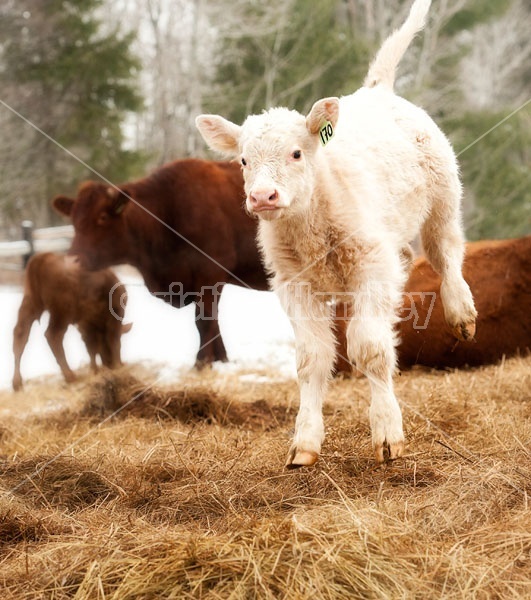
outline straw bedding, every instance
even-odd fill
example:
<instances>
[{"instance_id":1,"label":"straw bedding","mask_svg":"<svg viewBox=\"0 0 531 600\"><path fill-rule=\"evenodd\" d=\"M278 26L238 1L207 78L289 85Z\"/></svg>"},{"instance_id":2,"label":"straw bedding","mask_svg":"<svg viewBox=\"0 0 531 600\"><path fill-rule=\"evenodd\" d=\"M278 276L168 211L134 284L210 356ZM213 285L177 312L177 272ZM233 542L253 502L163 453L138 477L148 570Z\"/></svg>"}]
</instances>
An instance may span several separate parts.
<instances>
[{"instance_id":1,"label":"straw bedding","mask_svg":"<svg viewBox=\"0 0 531 600\"><path fill-rule=\"evenodd\" d=\"M0 431L0 582L3 598L100 599L213 598L330 599L339 598L525 598L531 596L531 523L529 500L531 489L531 357L516 357L497 366L451 372L409 371L396 377L397 394L402 403L408 445L405 458L378 469L373 462L367 414L369 393L366 380L334 380L325 407L327 436L319 462L314 468L285 472L283 464L297 409L298 395L296 381L260 383L207 370L193 373L172 386L157 384L155 373L138 368L85 377L71 387L54 380L30 383L22 394L0 393L3 421Z\"/></svg>"}]
</instances>

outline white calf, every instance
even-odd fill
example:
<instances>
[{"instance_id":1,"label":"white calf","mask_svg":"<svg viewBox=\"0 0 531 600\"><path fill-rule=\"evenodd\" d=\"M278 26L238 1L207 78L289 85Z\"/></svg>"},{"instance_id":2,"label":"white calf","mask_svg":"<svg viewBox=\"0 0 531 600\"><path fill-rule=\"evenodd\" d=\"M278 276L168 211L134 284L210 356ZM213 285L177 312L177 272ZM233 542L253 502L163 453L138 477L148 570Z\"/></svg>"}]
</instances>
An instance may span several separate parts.
<instances>
[{"instance_id":1,"label":"white calf","mask_svg":"<svg viewBox=\"0 0 531 600\"><path fill-rule=\"evenodd\" d=\"M402 455L404 442L401 412L393 390L392 376L395 364L395 325L405 277L404 253L419 229L429 261L442 277L441 293L447 322L460 340L474 338L476 312L469 288L462 276L463 236L460 221L461 188L456 160L449 142L425 112L393 93L395 68L416 32L422 28L430 1L416 0L405 23L385 41L369 71L364 87L348 97L317 100L306 118L295 111L277 107L257 116L249 116L241 127L215 115L200 115L195 122L209 146L228 155L240 155L244 173L247 211L260 218L259 242L269 269L274 274L273 285L291 319L295 334L301 400L293 442L287 460L288 468L314 464L317 459L324 436L322 405L335 355L329 299L350 301L352 317L347 329L348 357L369 378L371 390L370 423L377 462L396 458Z\"/></svg>"}]
</instances>

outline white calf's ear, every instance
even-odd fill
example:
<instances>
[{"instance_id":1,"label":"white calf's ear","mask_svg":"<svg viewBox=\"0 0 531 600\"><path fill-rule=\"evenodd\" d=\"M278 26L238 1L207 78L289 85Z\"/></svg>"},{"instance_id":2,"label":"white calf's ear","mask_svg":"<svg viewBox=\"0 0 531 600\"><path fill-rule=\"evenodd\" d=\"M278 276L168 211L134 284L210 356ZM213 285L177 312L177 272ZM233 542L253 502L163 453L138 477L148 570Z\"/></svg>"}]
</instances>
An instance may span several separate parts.
<instances>
[{"instance_id":1,"label":"white calf's ear","mask_svg":"<svg viewBox=\"0 0 531 600\"><path fill-rule=\"evenodd\" d=\"M239 153L239 142L241 127L217 115L201 115L196 118L196 125L206 143L212 149L227 155L235 155Z\"/></svg>"},{"instance_id":2,"label":"white calf's ear","mask_svg":"<svg viewBox=\"0 0 531 600\"><path fill-rule=\"evenodd\" d=\"M306 127L311 134L317 134L320 130L324 123L329 122L335 129L339 115L339 100L336 96L319 100L315 102L312 108L306 118Z\"/></svg>"}]
</instances>

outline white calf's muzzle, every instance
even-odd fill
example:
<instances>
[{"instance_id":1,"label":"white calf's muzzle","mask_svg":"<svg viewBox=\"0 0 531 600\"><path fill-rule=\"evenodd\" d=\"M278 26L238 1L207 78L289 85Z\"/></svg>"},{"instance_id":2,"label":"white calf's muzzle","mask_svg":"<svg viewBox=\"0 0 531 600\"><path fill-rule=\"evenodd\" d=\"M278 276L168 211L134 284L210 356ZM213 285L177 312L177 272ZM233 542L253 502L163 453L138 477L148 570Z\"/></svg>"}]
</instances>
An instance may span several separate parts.
<instances>
[{"instance_id":1,"label":"white calf's muzzle","mask_svg":"<svg viewBox=\"0 0 531 600\"><path fill-rule=\"evenodd\" d=\"M253 212L258 213L265 211L277 210L280 196L277 190L273 188L257 188L250 191L248 198L248 205Z\"/></svg>"}]
</instances>

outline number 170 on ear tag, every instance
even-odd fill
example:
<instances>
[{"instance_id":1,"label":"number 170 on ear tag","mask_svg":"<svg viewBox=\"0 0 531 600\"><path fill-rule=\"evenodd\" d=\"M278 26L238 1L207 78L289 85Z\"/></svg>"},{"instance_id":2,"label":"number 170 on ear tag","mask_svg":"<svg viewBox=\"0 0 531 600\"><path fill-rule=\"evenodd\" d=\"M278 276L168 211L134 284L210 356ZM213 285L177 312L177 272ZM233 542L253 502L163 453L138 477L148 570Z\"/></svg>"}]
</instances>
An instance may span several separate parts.
<instances>
[{"instance_id":1,"label":"number 170 on ear tag","mask_svg":"<svg viewBox=\"0 0 531 600\"><path fill-rule=\"evenodd\" d=\"M322 146L326 146L328 142L332 139L334 133L332 123L326 120L321 126L319 130L320 141Z\"/></svg>"}]
</instances>

